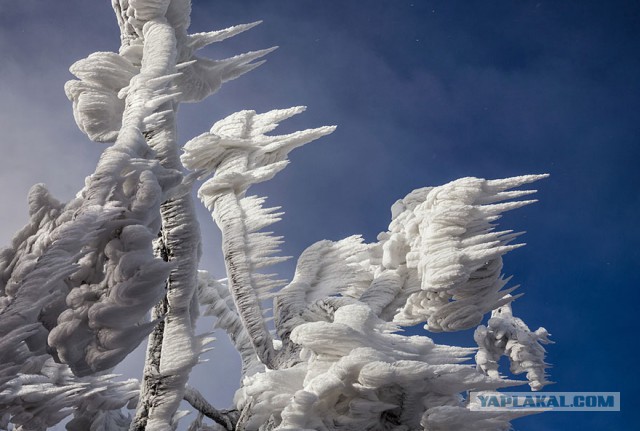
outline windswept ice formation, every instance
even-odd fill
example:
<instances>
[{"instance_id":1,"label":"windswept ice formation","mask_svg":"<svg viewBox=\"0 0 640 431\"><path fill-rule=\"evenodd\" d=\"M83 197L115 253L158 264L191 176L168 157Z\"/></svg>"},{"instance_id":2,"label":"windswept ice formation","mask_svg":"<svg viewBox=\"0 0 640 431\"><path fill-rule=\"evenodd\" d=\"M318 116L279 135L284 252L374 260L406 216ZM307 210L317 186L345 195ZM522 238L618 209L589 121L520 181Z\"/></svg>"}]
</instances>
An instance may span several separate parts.
<instances>
[{"instance_id":1,"label":"windswept ice formation","mask_svg":"<svg viewBox=\"0 0 640 431\"><path fill-rule=\"evenodd\" d=\"M477 372L472 365L462 364L473 349L436 345L427 337L410 337L394 334L398 328L378 318L368 306L356 303L337 308L329 322L323 320L301 324L291 334L292 341L301 346L300 362L286 369L257 374L246 378L242 389L238 392L236 402L241 406L251 406L244 425L248 429L258 429L261 423L275 423L277 430L311 430L334 429L358 430L379 429L437 429L435 417L443 406L456 407L463 410L460 393L470 389L483 390L508 386L518 383ZM499 414L482 414L484 420L508 427L508 422ZM498 428L480 426L476 423L474 429L481 430Z\"/></svg>"},{"instance_id":2,"label":"windswept ice formation","mask_svg":"<svg viewBox=\"0 0 640 431\"><path fill-rule=\"evenodd\" d=\"M427 321L425 328L434 331L453 331L471 328L478 325L485 314L512 299L508 294L514 289L502 290L508 280L501 279L502 261L500 256L524 244L508 245L517 235L510 231L496 231L493 223L503 212L524 206L535 201L506 201L536 192L531 190L509 190L545 177L532 175L501 180L486 180L474 178L464 178L440 187L416 190L401 202L396 203L392 211L396 213L383 244L383 267L393 266L397 262L406 262L406 267L411 271L415 269L420 280L420 290L410 294L400 312L395 315L394 321L405 324L416 324Z\"/></svg>"},{"instance_id":3,"label":"windswept ice formation","mask_svg":"<svg viewBox=\"0 0 640 431\"><path fill-rule=\"evenodd\" d=\"M366 244L357 235L338 242L322 241L311 246L300 256L293 280L274 295L275 335L269 332L260 310L278 283L258 270L282 259L274 255L280 240L259 231L280 219L275 209L263 209L261 198L244 196L249 185L270 178L285 166L287 152L333 129L328 127L281 136L265 134L302 108L294 108L258 114L252 111L239 112L215 124L211 130L186 144L183 164L203 176L215 174L200 187L199 195L222 230L230 296L223 285L203 273L199 300L210 307L208 313L218 317L218 326L228 331L243 359L243 386L236 395L236 404L243 411L238 424L240 429L316 430L324 429L451 429L458 419L445 420L452 412L475 425L467 429L507 429L514 414L468 411L460 394L469 390L491 390L522 383L502 378L495 368L464 364L476 350L437 345L425 336L398 336L399 327L424 323L427 330L454 331L478 326L485 314L514 300L501 274L503 254L520 246L509 244L517 235L509 231L495 231L495 223L501 213L535 201L513 201L535 191L510 189L541 179L544 175L495 180L464 178L443 186L416 190L394 205L389 230L380 234L378 243ZM523 348L540 353L542 339L519 336ZM536 390L545 382L533 371L527 375Z\"/></svg>"},{"instance_id":4,"label":"windswept ice formation","mask_svg":"<svg viewBox=\"0 0 640 431\"><path fill-rule=\"evenodd\" d=\"M94 53L70 67L76 78L65 86L78 127L92 140L110 144L75 199L65 204L54 199L43 185L34 186L29 195L29 223L17 234L9 247L0 252L0 429L45 430L73 412L68 430L173 430L184 413L177 410L184 399L199 412L189 430L507 430L517 413L478 411L463 398L468 390L492 391L525 382L505 378L497 367L500 356L508 356L513 374L524 373L533 391L548 384L542 344L549 343L544 327L533 332L511 312L514 289L502 275L502 255L522 245L512 243L517 233L496 230L495 223L503 212L534 202L519 199L535 191L514 189L545 177L538 174L498 180L464 178L442 186L417 189L393 205L391 224L372 244L355 235L339 241L318 241L300 255L291 282L265 271L288 258L277 255L283 239L264 230L281 219L279 209L266 207L264 197L246 196L250 186L268 180L287 166L289 151L331 133L335 127L322 127L282 135L272 134L280 122L303 111L303 106L260 113L245 109L215 123L210 131L187 142L181 154L176 131L176 113L179 103L201 101L226 83L259 66L273 47L215 61L195 55L198 50L253 28L258 22L217 31L189 34L190 0L111 0L121 31L120 51ZM185 387L191 370L211 338L194 333L201 306L230 337L241 356L243 377L232 411L217 410L194 388ZM219 281L199 267L201 237L190 192L196 179L206 179L197 193L222 231L226 278ZM421 325L429 332L475 328L476 349L439 345L426 336L402 336L402 327ZM148 346L142 381L119 381L109 372L148 335ZM134 417L120 409L135 409Z\"/></svg>"},{"instance_id":5,"label":"windswept ice formation","mask_svg":"<svg viewBox=\"0 0 640 431\"><path fill-rule=\"evenodd\" d=\"M242 375L250 375L260 371L264 371L264 366L257 356L253 345L248 333L244 327L232 297L227 286L219 281L212 278L208 272L200 270L199 274L198 297L199 303L206 308L205 315L216 317L216 327L225 330L230 336L231 340L242 359Z\"/></svg>"},{"instance_id":6,"label":"windswept ice formation","mask_svg":"<svg viewBox=\"0 0 640 431\"><path fill-rule=\"evenodd\" d=\"M151 153L139 132L131 131L127 144L118 142L103 154L95 174L87 179L87 185L74 201L62 206L51 197L43 186L35 186L30 193L31 222L16 237L11 248L5 249L0 257L1 284L3 316L0 325L4 334L22 325L40 322L39 333L26 340L34 354L48 351L71 367L76 374L81 376L113 367L131 351L150 330L145 320L149 308L163 296L163 284L170 267L153 256L151 242L160 226L159 208L168 191L181 180L178 173L164 169L156 161L145 159Z\"/></svg>"},{"instance_id":7,"label":"windswept ice formation","mask_svg":"<svg viewBox=\"0 0 640 431\"><path fill-rule=\"evenodd\" d=\"M185 376L168 387L166 396L150 402L142 416L153 419L153 403L169 406L157 413L160 422L170 423L191 367L195 364L204 339L192 334L198 307L189 311L195 292L199 234L190 204L189 183L183 181L175 136L174 113L178 102L199 100L216 91L222 83L234 79L262 63L253 61L268 53L269 49L215 61L193 56L198 49L250 29L255 23L207 33L187 34L190 8L189 1L121 1L113 1L122 31L122 46L119 53L95 53L73 65L71 71L78 79L67 84L65 90L73 105L77 126L94 141L114 143L103 154L96 170L74 200L64 205L51 197L44 186L34 186L29 197L31 221L0 255L0 335L3 339L21 328L30 328L22 339L16 339L12 349L20 349L22 356L33 357L49 354L80 378L111 369L132 351L161 321L165 342L160 337L153 348L164 350L166 360L153 371L156 377L173 374ZM0 379L16 371L35 379L48 378L40 368L32 367L22 370L12 365L0 374ZM60 404L51 403L54 417L41 408L39 420L52 424L71 412L55 408ZM149 320L148 313L169 291L167 306ZM77 402L64 405L80 407L81 391L71 390ZM107 404L103 412L94 416L114 419ZM13 388L0 385L0 392L17 395ZM14 413L12 423L24 423L24 416ZM52 384L66 390L67 385L55 380ZM162 241L152 244L162 229Z\"/></svg>"},{"instance_id":8,"label":"windswept ice formation","mask_svg":"<svg viewBox=\"0 0 640 431\"><path fill-rule=\"evenodd\" d=\"M474 336L479 348L475 358L478 368L489 375L498 376L498 360L503 354L510 358L511 366L511 373L516 374L525 373L530 385L533 390L538 390L550 383L547 379L546 370L548 366L545 362L545 350L542 345L550 343L548 339L549 334L545 328L538 328L535 332L531 332L526 324L520 319L513 316L511 308L508 304L493 311L488 322L488 327L481 325L477 327Z\"/></svg>"},{"instance_id":9,"label":"windswept ice formation","mask_svg":"<svg viewBox=\"0 0 640 431\"><path fill-rule=\"evenodd\" d=\"M76 416L66 427L71 431L80 431L88 429L93 424L92 430L125 430L130 419L120 412L121 408L136 403L139 383L135 380L116 381L113 375L104 374L80 378L73 375L66 365L55 363L48 354L34 354L28 347L27 339L37 333L39 323L19 327L0 337L0 429L8 429L9 423L19 425L26 430L42 430L54 425L77 409ZM119 422L122 426L116 427Z\"/></svg>"},{"instance_id":10,"label":"windswept ice formation","mask_svg":"<svg viewBox=\"0 0 640 431\"><path fill-rule=\"evenodd\" d=\"M42 186L35 186L30 193L30 222L14 239L12 246L0 254L0 334L2 340L24 328L31 328L22 338L12 338L13 344L2 352L13 352L0 362L9 368L0 367L0 392L8 397L0 401L0 411L13 412L12 423L25 425L34 421L52 425L71 412L68 407L80 407L83 399L91 400L100 387L109 388L111 376L101 376L99 372L113 367L137 346L156 323L148 321L147 312L164 294L164 283L171 267L153 256L151 242L160 226L159 208L168 191L181 180L179 175L146 158L150 151L141 135L126 145L118 142L104 153L95 174L87 179L87 185L72 202L63 205L54 200ZM113 400L94 410L95 422L115 413L100 413L125 406L130 398L114 393ZM16 400L26 400L21 394L28 387L39 395L36 410ZM67 375L64 379L52 377L50 370L56 368ZM19 413L21 408L35 415L33 419ZM67 365L52 364L50 355ZM92 410L83 409L77 419Z\"/></svg>"},{"instance_id":11,"label":"windswept ice formation","mask_svg":"<svg viewBox=\"0 0 640 431\"><path fill-rule=\"evenodd\" d=\"M260 360L269 367L274 367L276 359L272 338L267 329L262 313L261 302L284 283L270 275L256 271L287 259L274 255L278 252L281 238L260 231L280 219L276 208L263 208L264 199L254 196L245 197L245 192L253 184L268 180L288 164L287 155L291 150L332 132L335 127L324 127L278 136L270 136L265 134L276 128L279 122L303 111L303 106L284 110L276 110L263 114L257 114L253 111L238 112L214 124L210 131L192 140L185 145L182 161L187 168L207 174L215 171L215 175L200 187L198 194L220 228L223 236L223 248L229 283L229 289L236 304L239 317Z\"/></svg>"}]
</instances>

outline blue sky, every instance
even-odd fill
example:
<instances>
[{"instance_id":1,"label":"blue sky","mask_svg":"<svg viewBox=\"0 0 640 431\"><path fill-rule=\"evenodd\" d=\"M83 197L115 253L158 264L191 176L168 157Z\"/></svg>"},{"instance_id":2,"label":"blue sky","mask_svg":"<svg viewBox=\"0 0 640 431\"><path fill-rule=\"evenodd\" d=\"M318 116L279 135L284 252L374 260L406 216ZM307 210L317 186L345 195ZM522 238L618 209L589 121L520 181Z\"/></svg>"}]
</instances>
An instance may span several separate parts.
<instances>
[{"instance_id":1,"label":"blue sky","mask_svg":"<svg viewBox=\"0 0 640 431\"><path fill-rule=\"evenodd\" d=\"M638 398L635 386L638 294L640 179L636 165L640 159L640 6L635 1L403 1L397 0L339 1L335 0L215 1L195 0L192 31L204 31L262 19L262 26L207 50L209 57L224 57L249 50L280 46L260 69L227 85L205 103L180 107L180 137L184 141L208 129L212 122L240 109L266 110L307 104L308 112L282 126L284 131L337 123L338 129L331 135L291 154L292 164L272 182L255 189L286 210L285 219L273 228L286 237L285 254L296 256L312 242L362 233L370 241L388 225L391 204L415 188L444 183L462 176L493 178L532 173L551 173L551 177L537 184L539 203L504 216L502 227L526 231L527 246L507 255L505 269L526 294L514 304L514 311L532 327L546 326L556 343L547 348L554 391L621 391L622 413L552 413L516 420L515 430L631 430L633 407ZM70 64L96 50L118 50L119 38L109 2L23 0L18 2L0 2L0 175L3 210L0 214L0 239L5 245L26 220L26 194L32 183L45 182L60 199L70 200L94 166L102 146L89 142L76 128L63 89ZM222 391L212 390L222 402L228 402L236 368L222 340L209 365L197 369L199 380L220 369ZM202 266L222 276L218 234L202 210L202 225L207 251ZM435 339L472 344L470 333Z\"/></svg>"}]
</instances>

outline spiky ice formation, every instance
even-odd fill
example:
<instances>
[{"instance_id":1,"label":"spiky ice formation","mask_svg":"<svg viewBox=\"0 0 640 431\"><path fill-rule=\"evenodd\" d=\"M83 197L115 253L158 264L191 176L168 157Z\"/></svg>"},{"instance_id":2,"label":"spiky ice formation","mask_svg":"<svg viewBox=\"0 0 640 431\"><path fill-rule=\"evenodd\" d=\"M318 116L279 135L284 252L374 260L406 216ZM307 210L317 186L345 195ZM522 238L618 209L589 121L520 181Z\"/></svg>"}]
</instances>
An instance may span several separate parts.
<instances>
[{"instance_id":1,"label":"spiky ice formation","mask_svg":"<svg viewBox=\"0 0 640 431\"><path fill-rule=\"evenodd\" d=\"M68 82L65 86L66 95L73 103L74 117L79 128L96 142L114 142L123 124L123 118L132 116L125 112L125 100L135 87L139 87L145 83L138 75L144 70L144 79L169 84L168 91L157 94L156 105L164 101L163 97L169 96L168 100L175 102L197 102L216 92L223 83L237 78L261 65L264 61L257 61L276 48L249 52L221 60L213 60L195 56L197 51L213 43L220 42L255 27L259 22L234 26L218 31L190 34L186 31L189 24L190 1L161 2L120 0L112 2L122 31L122 45L119 53L107 52L94 53L72 65L70 71L79 79ZM166 21L170 26L170 34L175 40L175 44L162 43L152 50L149 42L155 39L161 42L167 35L161 24ZM143 57L145 43L148 51ZM148 98L143 102L151 103Z\"/></svg>"},{"instance_id":2,"label":"spiky ice formation","mask_svg":"<svg viewBox=\"0 0 640 431\"><path fill-rule=\"evenodd\" d=\"M509 429L509 421L521 413L472 412L463 402L460 394L467 390L491 390L522 383L505 379L497 372L486 373L483 367L460 364L474 350L435 345L428 337L405 337L391 333L400 329L397 325L412 325L440 315L449 318L445 327L428 324L427 329L458 330L479 321L486 312L513 299L503 287L501 254L512 249L505 244L515 236L508 232L494 232L494 223L500 212L532 202L495 203L527 195L534 191L506 191L511 188L539 179L544 176L526 176L503 180L462 179L443 186L416 190L393 206L390 230L379 235L379 242L366 245L356 236L338 242L322 241L311 246L300 256L293 281L276 295L276 330L283 344L278 354L278 369L246 376L237 397L238 407L245 409L239 422L248 429L257 429L260 423L267 423L274 429L368 429L398 426L408 429L455 429L468 421L468 429L493 430ZM422 303L415 299L425 291L443 292L438 301ZM457 307L456 300L465 305L458 314L449 315L446 307ZM518 365L529 364L519 348L513 348L520 353ZM402 318L406 308L415 311L412 319Z\"/></svg>"},{"instance_id":3,"label":"spiky ice formation","mask_svg":"<svg viewBox=\"0 0 640 431\"><path fill-rule=\"evenodd\" d=\"M276 256L282 239L262 230L280 219L276 208L263 208L264 199L253 196L245 197L246 190L253 184L270 179L287 165L287 155L291 150L332 132L335 127L325 127L297 132L286 135L265 135L277 127L278 123L303 111L304 106L258 114L253 111L241 111L215 123L209 132L195 138L186 144L181 159L186 167L205 176L215 171L214 176L206 181L198 191L198 195L212 215L222 232L228 283L239 316L256 352L262 363L271 368L276 367L276 355L271 336L266 327L261 302L269 297L274 290L282 286L284 282L258 270L282 261L287 258Z\"/></svg>"},{"instance_id":4,"label":"spiky ice formation","mask_svg":"<svg viewBox=\"0 0 640 431\"><path fill-rule=\"evenodd\" d=\"M229 336L236 349L240 355L242 360L242 376L251 375L257 372L266 370L264 366L260 361L256 354L252 343L246 330L243 325L230 293L226 284L214 279L205 271L199 271L198 299L201 306L206 307L205 314L216 318L215 326L225 331Z\"/></svg>"},{"instance_id":5,"label":"spiky ice formation","mask_svg":"<svg viewBox=\"0 0 640 431\"><path fill-rule=\"evenodd\" d=\"M106 374L79 378L73 375L66 365L55 363L47 354L33 354L27 345L27 340L37 333L38 323L19 327L0 338L0 429L8 429L9 423L31 430L47 429L72 413L76 416L68 426L68 430L90 429L99 429L104 424L119 418L125 428L130 420L118 410L136 401L138 384L137 380L116 381L113 375ZM125 429L111 427L112 430ZM77 424L83 424L78 429Z\"/></svg>"},{"instance_id":6,"label":"spiky ice formation","mask_svg":"<svg viewBox=\"0 0 640 431\"><path fill-rule=\"evenodd\" d=\"M243 387L235 396L239 407L250 406L239 422L249 430L257 430L262 423L272 422L277 430L358 429L416 429L442 405L455 406L464 410L460 392L471 389L493 389L512 385L518 382L487 376L462 362L472 353L473 349L437 345L427 337L417 336L410 337L394 334L398 328L378 318L366 305L352 304L337 308L329 320L301 324L293 330L290 339L301 347L298 363L286 369L269 371L245 378ZM493 417L495 413L480 414L485 419Z\"/></svg>"},{"instance_id":7,"label":"spiky ice formation","mask_svg":"<svg viewBox=\"0 0 640 431\"><path fill-rule=\"evenodd\" d=\"M390 270L404 264L410 272L416 271L419 279L419 290L411 292L394 317L395 322L410 325L426 322L425 328L431 331L454 331L471 328L478 325L486 313L514 299L508 295L514 288L502 290L508 281L501 278L502 255L524 244L509 244L518 235L510 231L495 231L495 222L503 212L521 207L536 201L532 200L508 201L536 192L532 190L509 190L545 177L545 175L531 175L500 180L488 180L473 178L464 178L436 188L418 189L392 207L393 218L389 233L383 236L382 266Z\"/></svg>"},{"instance_id":8,"label":"spiky ice formation","mask_svg":"<svg viewBox=\"0 0 640 431\"><path fill-rule=\"evenodd\" d=\"M60 360L68 364L77 375L85 375L113 367L138 345L151 329L146 320L146 314L162 295L164 279L168 274L170 267L152 255L151 242L160 226L159 208L168 193L180 180L179 174L161 167L158 162L145 159L151 152L139 133L132 131L121 136L118 142L104 153L94 174L87 179L87 185L75 200L63 206L51 198L43 186L33 187L30 196L31 223L14 239L12 247L4 250L0 259L3 300L1 332L7 333L18 325L40 322L39 335L30 338L30 346L34 352L51 351Z\"/></svg>"},{"instance_id":9,"label":"spiky ice formation","mask_svg":"<svg viewBox=\"0 0 640 431\"><path fill-rule=\"evenodd\" d=\"M545 348L541 345L551 343L547 330L542 327L533 332L528 327L521 319L513 316L511 306L507 304L493 311L487 326L481 325L475 331L474 338L479 348L475 358L479 369L488 375L499 376L498 361L502 355L509 357L512 374L518 374L525 373L531 389L537 391L550 383L547 379L545 357Z\"/></svg>"}]
</instances>

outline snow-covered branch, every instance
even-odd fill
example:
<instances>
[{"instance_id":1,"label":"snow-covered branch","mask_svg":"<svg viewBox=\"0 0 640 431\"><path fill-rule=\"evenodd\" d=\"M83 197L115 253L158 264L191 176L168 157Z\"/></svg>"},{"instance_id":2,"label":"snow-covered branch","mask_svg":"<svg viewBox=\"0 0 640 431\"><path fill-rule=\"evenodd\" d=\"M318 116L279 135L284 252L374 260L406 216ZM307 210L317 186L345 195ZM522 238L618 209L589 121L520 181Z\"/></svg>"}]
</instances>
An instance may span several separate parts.
<instances>
[{"instance_id":1,"label":"snow-covered branch","mask_svg":"<svg viewBox=\"0 0 640 431\"><path fill-rule=\"evenodd\" d=\"M444 185L415 190L393 205L390 226L370 244L357 235L338 241L319 241L302 252L290 283L264 270L288 258L277 255L283 239L263 230L281 219L279 209L265 207L265 198L246 194L251 185L268 180L287 166L289 151L334 132L333 125L281 135L271 134L280 122L305 110L304 106L259 113L249 110L233 113L181 147L177 140L176 113L180 103L201 101L225 83L259 66L272 47L217 61L196 56L197 50L249 30L259 23L239 25L218 31L189 34L190 0L111 0L121 32L120 52L96 52L70 67L77 78L64 86L78 126L93 141L108 144L96 167L74 199L65 204L54 199L43 185L35 185L29 193L29 222L0 254L0 428L46 429L73 413L68 430L174 430L180 417L179 404L186 399L199 413L189 430L373 430L378 429L473 430L506 430L519 412L475 411L462 396L469 390L493 391L524 382L503 377L497 364L501 355L509 356L512 374L525 373L533 391L548 384L543 344L550 342L544 327L532 332L510 309L517 296L502 274L502 255L523 245L511 243L519 234L495 228L502 213L535 202L522 199L535 191L517 189L547 175L530 175L497 180L463 178ZM242 358L243 378L231 410L217 409L186 381L211 337L195 333L201 306L229 336ZM221 230L226 279L219 281L199 268L201 237L191 192L195 179L206 179L197 193ZM142 382L118 380L110 371L149 336ZM474 329L478 349L439 345L427 333ZM423 335L402 336L403 327L423 325ZM274 332L267 325L270 301L273 305ZM125 407L137 410L133 418L120 410ZM206 425L205 417L218 424Z\"/></svg>"},{"instance_id":2,"label":"snow-covered branch","mask_svg":"<svg viewBox=\"0 0 640 431\"><path fill-rule=\"evenodd\" d=\"M475 330L474 337L479 347L475 357L478 368L489 375L498 376L498 359L504 355L509 358L511 365L511 373L516 374L525 373L532 390L536 391L550 383L547 379L545 357L546 351L542 345L551 343L547 330L542 327L533 332L529 330L528 326L519 318L513 316L510 303L493 311L488 322L488 326L481 325Z\"/></svg>"},{"instance_id":3,"label":"snow-covered branch","mask_svg":"<svg viewBox=\"0 0 640 431\"><path fill-rule=\"evenodd\" d=\"M238 112L214 124L210 131L193 139L186 144L182 160L186 167L194 171L201 171L203 176L215 171L215 175L204 183L198 191L199 196L222 231L223 241L222 247L226 266L228 284L239 316L256 353L264 365L270 368L277 368L272 338L266 327L261 304L274 291L284 283L257 270L287 259L273 255L278 252L281 238L260 230L280 220L276 208L263 208L264 199L253 196L245 197L246 190L253 184L268 180L287 165L287 155L291 150L332 132L335 127L323 127L280 136L264 135L277 127L279 122L303 111L303 106L259 114L252 111Z\"/></svg>"},{"instance_id":4,"label":"snow-covered branch","mask_svg":"<svg viewBox=\"0 0 640 431\"><path fill-rule=\"evenodd\" d=\"M218 424L224 427L225 430L233 431L237 422L239 412L236 410L231 411L219 410L212 406L203 396L199 391L192 387L187 386L184 396L184 399L199 412L203 415L211 419Z\"/></svg>"}]
</instances>

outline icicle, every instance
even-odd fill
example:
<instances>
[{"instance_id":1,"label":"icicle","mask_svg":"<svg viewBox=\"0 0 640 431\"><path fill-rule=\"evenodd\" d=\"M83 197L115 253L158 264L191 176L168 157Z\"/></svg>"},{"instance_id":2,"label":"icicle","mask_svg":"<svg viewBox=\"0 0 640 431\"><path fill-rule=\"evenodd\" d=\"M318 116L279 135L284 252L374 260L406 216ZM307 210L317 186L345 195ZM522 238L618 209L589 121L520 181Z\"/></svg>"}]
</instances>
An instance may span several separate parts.
<instances>
[{"instance_id":1,"label":"icicle","mask_svg":"<svg viewBox=\"0 0 640 431\"><path fill-rule=\"evenodd\" d=\"M252 23L238 25L221 30L201 33L192 34L188 36L189 41L187 46L194 51L205 47L213 43L219 42L253 28L263 22L261 21L257 21Z\"/></svg>"},{"instance_id":2,"label":"icicle","mask_svg":"<svg viewBox=\"0 0 640 431\"><path fill-rule=\"evenodd\" d=\"M190 64L185 64L180 68L181 76L174 81L182 94L180 98L180 102L196 102L202 100L217 91L223 83L233 80L263 64L265 61L253 61L265 56L277 48L276 47L248 53L222 60L212 60L201 58L194 56Z\"/></svg>"}]
</instances>

